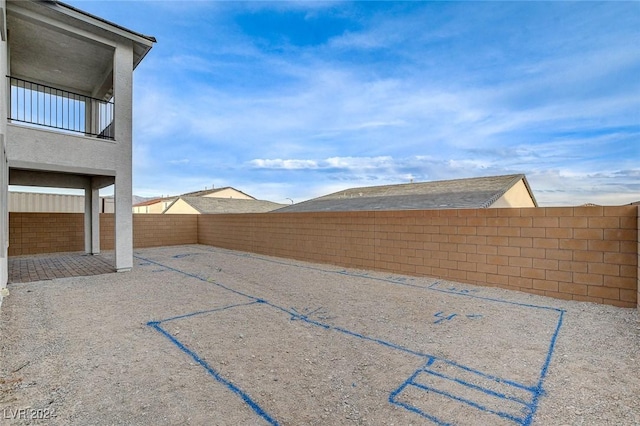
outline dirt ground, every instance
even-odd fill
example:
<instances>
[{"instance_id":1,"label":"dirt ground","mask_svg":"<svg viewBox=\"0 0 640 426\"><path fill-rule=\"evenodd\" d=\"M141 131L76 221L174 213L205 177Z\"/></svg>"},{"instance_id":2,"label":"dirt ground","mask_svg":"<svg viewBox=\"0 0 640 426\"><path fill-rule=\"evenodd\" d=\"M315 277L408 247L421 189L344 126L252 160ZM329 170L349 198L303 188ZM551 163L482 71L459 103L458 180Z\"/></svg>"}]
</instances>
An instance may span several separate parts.
<instances>
[{"instance_id":1,"label":"dirt ground","mask_svg":"<svg viewBox=\"0 0 640 426\"><path fill-rule=\"evenodd\" d=\"M363 424L380 425L640 425L640 326L636 310L540 297L522 293L437 280L339 268L195 245L137 250L133 272L13 284L0 314L0 424L48 424L251 425L258 424L311 425Z\"/></svg>"}]
</instances>

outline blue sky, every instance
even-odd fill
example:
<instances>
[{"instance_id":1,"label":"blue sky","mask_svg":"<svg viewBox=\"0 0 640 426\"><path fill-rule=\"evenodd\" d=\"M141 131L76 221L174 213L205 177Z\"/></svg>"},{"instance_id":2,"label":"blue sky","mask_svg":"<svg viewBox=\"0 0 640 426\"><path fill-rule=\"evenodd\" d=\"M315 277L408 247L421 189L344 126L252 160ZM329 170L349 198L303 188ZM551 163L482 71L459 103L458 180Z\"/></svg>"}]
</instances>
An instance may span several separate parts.
<instances>
[{"instance_id":1,"label":"blue sky","mask_svg":"<svg viewBox=\"0 0 640 426\"><path fill-rule=\"evenodd\" d=\"M233 186L258 198L287 203L289 197L297 202L350 187L517 173L525 173L540 205L623 204L640 200L640 2L353 2L80 1L66 0L70 4L159 40L135 72L134 115L134 194L145 196L176 194L210 187Z\"/></svg>"}]
</instances>

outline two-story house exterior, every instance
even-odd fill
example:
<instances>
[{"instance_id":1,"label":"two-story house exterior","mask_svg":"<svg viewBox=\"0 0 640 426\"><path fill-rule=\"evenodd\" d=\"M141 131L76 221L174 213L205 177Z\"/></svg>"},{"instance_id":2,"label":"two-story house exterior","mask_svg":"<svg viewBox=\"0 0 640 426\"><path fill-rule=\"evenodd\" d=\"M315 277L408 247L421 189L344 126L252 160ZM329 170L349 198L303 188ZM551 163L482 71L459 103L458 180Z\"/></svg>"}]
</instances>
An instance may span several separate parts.
<instances>
[{"instance_id":1,"label":"two-story house exterior","mask_svg":"<svg viewBox=\"0 0 640 426\"><path fill-rule=\"evenodd\" d=\"M8 184L18 185L84 189L85 249L87 253L99 254L99 189L114 185L115 213L115 266L118 271L130 270L133 264L132 231L132 97L133 71L153 46L155 39L135 32L57 1L21 0L0 0L0 71L5 79L5 84L0 84L0 289L6 287L7 278L8 218Z\"/></svg>"}]
</instances>

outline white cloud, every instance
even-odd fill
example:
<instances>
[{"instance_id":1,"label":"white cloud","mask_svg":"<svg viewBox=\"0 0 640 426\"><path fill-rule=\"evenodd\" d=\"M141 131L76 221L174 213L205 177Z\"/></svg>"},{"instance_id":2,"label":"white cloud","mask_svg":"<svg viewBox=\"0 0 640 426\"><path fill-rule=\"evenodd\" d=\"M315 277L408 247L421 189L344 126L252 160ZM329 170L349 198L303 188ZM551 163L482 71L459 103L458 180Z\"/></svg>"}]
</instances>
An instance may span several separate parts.
<instances>
[{"instance_id":1,"label":"white cloud","mask_svg":"<svg viewBox=\"0 0 640 426\"><path fill-rule=\"evenodd\" d=\"M169 160L168 163L174 165L184 165L189 164L190 160L186 158L182 158L184 159L173 160Z\"/></svg>"},{"instance_id":2,"label":"white cloud","mask_svg":"<svg viewBox=\"0 0 640 426\"><path fill-rule=\"evenodd\" d=\"M255 189L280 198L309 198L339 186L343 187L509 173L527 173L541 202L571 204L588 195L626 200L629 183L639 179L631 175L616 175L616 170L633 169L640 159L636 144L640 87L637 78L622 78L640 65L633 49L629 49L628 30L619 38L590 25L587 12L568 15L558 27L535 5L455 4L437 5L388 5L389 13L365 13L349 30L324 45L283 51L265 49L233 25L234 8L244 13L268 9L306 8L321 15L326 8L338 8L346 17L357 4L246 4L225 5L226 25L219 27L220 44L188 45L165 53L159 41L157 61L155 48L145 61L136 87L135 132L136 185L185 192L216 180ZM539 10L540 16L517 16L514 22L502 19L522 8ZM508 42L498 38L515 27L522 28ZM548 25L556 32L523 34ZM554 4L549 6L581 11L582 6ZM189 167L162 168L165 164L181 164L190 158ZM480 30L488 22L499 27L486 30L494 39ZM416 14L403 13L404 6L419 9ZM470 8L479 13L474 20L467 19ZM161 178L149 176L163 169ZM590 28L584 35L575 31Z\"/></svg>"},{"instance_id":3,"label":"white cloud","mask_svg":"<svg viewBox=\"0 0 640 426\"><path fill-rule=\"evenodd\" d=\"M295 170L308 169L317 169L318 165L316 161L312 160L303 160L293 159L289 160L275 159L254 159L249 162L249 164L256 168L269 169Z\"/></svg>"},{"instance_id":4,"label":"white cloud","mask_svg":"<svg viewBox=\"0 0 640 426\"><path fill-rule=\"evenodd\" d=\"M286 160L280 159L254 159L248 162L253 168L261 169L284 170L302 170L306 169L317 170L338 169L345 170L359 170L378 169L382 167L393 167L395 164L392 157L388 156L382 156L378 157L332 157L320 160L306 159L290 159Z\"/></svg>"}]
</instances>

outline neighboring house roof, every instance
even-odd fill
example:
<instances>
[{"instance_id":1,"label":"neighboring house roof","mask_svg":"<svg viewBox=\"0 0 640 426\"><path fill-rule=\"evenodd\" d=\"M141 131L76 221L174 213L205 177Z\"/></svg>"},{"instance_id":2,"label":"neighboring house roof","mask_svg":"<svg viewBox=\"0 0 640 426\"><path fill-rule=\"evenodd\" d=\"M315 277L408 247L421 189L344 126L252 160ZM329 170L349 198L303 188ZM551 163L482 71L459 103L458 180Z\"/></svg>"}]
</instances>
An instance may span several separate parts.
<instances>
[{"instance_id":1,"label":"neighboring house roof","mask_svg":"<svg viewBox=\"0 0 640 426\"><path fill-rule=\"evenodd\" d=\"M262 213L274 210L284 206L285 205L263 200L251 200L241 199L219 198L196 196L181 196L175 200L168 206L165 212L171 209L172 206L180 200L182 200L202 214L244 213Z\"/></svg>"},{"instance_id":2,"label":"neighboring house roof","mask_svg":"<svg viewBox=\"0 0 640 426\"><path fill-rule=\"evenodd\" d=\"M175 201L176 197L170 197L166 198L156 198L148 200L138 203L134 204L133 207L139 207L151 205L152 205L160 202L172 200L170 201Z\"/></svg>"},{"instance_id":3,"label":"neighboring house roof","mask_svg":"<svg viewBox=\"0 0 640 426\"><path fill-rule=\"evenodd\" d=\"M230 189L238 192L247 196L254 200L256 200L255 198L243 192L232 187L220 187L222 188L217 188L206 190L202 190L186 193L181 195L181 197L202 197L219 192Z\"/></svg>"},{"instance_id":4,"label":"neighboring house roof","mask_svg":"<svg viewBox=\"0 0 640 426\"><path fill-rule=\"evenodd\" d=\"M534 206L538 206L524 174L509 175L428 182L354 188L345 190L282 208L276 212L348 211L402 210L425 209L486 208L490 207L494 203L518 182L523 181Z\"/></svg>"}]
</instances>

